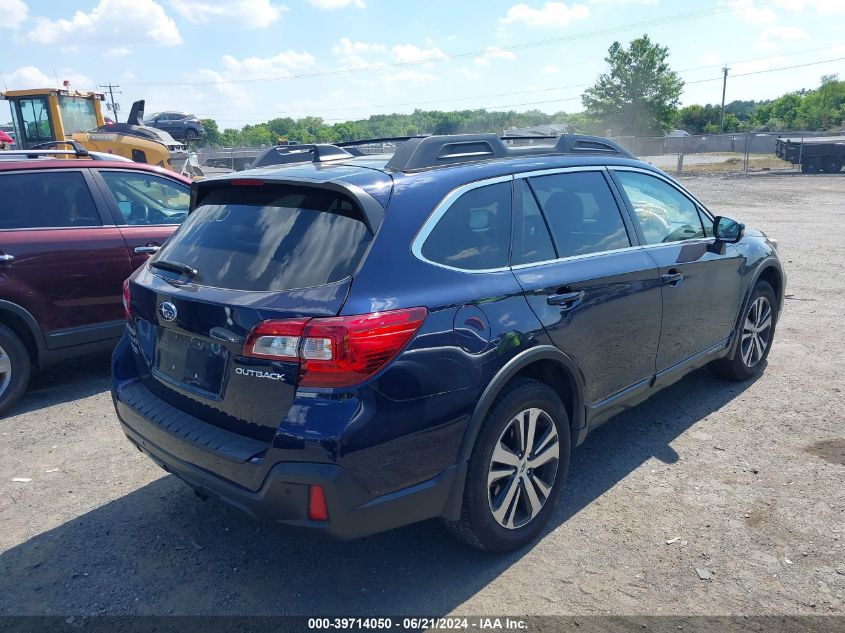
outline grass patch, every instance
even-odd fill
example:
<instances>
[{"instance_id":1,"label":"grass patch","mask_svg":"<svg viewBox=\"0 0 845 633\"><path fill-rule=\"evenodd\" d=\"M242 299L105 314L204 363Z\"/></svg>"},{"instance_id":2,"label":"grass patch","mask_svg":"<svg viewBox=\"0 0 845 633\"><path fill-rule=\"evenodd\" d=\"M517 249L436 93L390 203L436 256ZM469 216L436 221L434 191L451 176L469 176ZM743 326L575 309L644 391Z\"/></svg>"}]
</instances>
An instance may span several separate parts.
<instances>
[{"instance_id":1,"label":"grass patch","mask_svg":"<svg viewBox=\"0 0 845 633\"><path fill-rule=\"evenodd\" d=\"M727 173L744 172L744 154L725 156L724 160L710 163L684 165L683 173L696 174ZM748 172L796 170L796 166L773 155L750 155L748 163Z\"/></svg>"}]
</instances>

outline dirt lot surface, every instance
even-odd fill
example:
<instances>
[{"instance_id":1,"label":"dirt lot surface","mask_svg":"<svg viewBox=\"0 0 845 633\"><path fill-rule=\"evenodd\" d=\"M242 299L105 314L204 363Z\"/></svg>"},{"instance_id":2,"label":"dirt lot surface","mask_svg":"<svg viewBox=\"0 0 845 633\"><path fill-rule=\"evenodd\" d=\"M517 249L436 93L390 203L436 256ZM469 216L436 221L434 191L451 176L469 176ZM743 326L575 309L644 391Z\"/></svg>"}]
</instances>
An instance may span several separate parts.
<instances>
[{"instance_id":1,"label":"dirt lot surface","mask_svg":"<svg viewBox=\"0 0 845 633\"><path fill-rule=\"evenodd\" d=\"M576 451L562 502L545 537L531 549L498 558L462 547L431 522L352 542L327 542L281 528L256 523L219 503L199 501L189 489L130 447L117 426L109 395L107 357L68 363L43 373L11 415L0 422L0 613L7 614L490 614L845 614L845 335L845 176L686 177L683 182L715 212L736 217L778 239L789 277L786 307L765 374L752 384L722 383L703 369L599 429Z\"/></svg>"}]
</instances>

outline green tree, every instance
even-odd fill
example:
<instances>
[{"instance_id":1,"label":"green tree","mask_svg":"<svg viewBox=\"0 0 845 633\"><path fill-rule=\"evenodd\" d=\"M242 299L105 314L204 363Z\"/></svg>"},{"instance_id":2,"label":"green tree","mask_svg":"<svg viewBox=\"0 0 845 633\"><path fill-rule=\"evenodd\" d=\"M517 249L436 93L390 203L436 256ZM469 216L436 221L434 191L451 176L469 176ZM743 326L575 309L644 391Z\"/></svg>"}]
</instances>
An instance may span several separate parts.
<instances>
[{"instance_id":1,"label":"green tree","mask_svg":"<svg viewBox=\"0 0 845 633\"><path fill-rule=\"evenodd\" d=\"M221 142L221 134L217 122L212 119L201 119L201 123L205 131L205 139L208 146L219 146Z\"/></svg>"},{"instance_id":2,"label":"green tree","mask_svg":"<svg viewBox=\"0 0 845 633\"><path fill-rule=\"evenodd\" d=\"M611 70L599 76L594 86L586 90L582 96L582 102L588 115L610 127L616 135L636 135L661 134L672 126L675 116L675 112L684 84L678 75L667 64L668 48L652 42L646 34L631 42L626 50L618 41L612 44L605 59Z\"/></svg>"}]
</instances>

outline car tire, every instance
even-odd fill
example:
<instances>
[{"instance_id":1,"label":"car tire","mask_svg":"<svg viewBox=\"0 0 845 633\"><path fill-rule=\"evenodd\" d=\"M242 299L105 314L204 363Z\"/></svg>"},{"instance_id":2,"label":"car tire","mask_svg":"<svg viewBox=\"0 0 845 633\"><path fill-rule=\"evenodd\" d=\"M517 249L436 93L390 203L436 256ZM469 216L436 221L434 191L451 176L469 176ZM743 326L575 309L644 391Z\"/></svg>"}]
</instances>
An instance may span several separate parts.
<instances>
[{"instance_id":1,"label":"car tire","mask_svg":"<svg viewBox=\"0 0 845 633\"><path fill-rule=\"evenodd\" d=\"M807 174L813 174L821 172L821 163L817 160L811 159L809 160L805 160L801 165L801 172Z\"/></svg>"},{"instance_id":2,"label":"car tire","mask_svg":"<svg viewBox=\"0 0 845 633\"><path fill-rule=\"evenodd\" d=\"M833 174L838 172L842 169L843 163L842 158L836 157L826 157L822 162L821 166L821 170L825 173Z\"/></svg>"},{"instance_id":3,"label":"car tire","mask_svg":"<svg viewBox=\"0 0 845 633\"><path fill-rule=\"evenodd\" d=\"M31 369L31 362L28 351L19 337L10 328L0 324L0 415L2 415L16 403L26 390L30 379Z\"/></svg>"},{"instance_id":4,"label":"car tire","mask_svg":"<svg viewBox=\"0 0 845 633\"><path fill-rule=\"evenodd\" d=\"M188 128L185 133L185 136L186 140L195 140L199 137L197 131L191 128Z\"/></svg>"},{"instance_id":5,"label":"car tire","mask_svg":"<svg viewBox=\"0 0 845 633\"><path fill-rule=\"evenodd\" d=\"M739 340L736 344L736 349L732 358L719 359L711 363L710 367L717 376L730 380L739 382L748 380L760 374L764 369L766 360L771 349L778 316L776 295L771 285L763 280L756 284L742 317L738 332Z\"/></svg>"},{"instance_id":6,"label":"car tire","mask_svg":"<svg viewBox=\"0 0 845 633\"><path fill-rule=\"evenodd\" d=\"M507 385L497 397L484 420L469 461L460 519L444 522L449 530L462 541L474 547L491 552L502 553L521 548L535 539L548 522L554 511L567 475L570 457L571 437L569 421L564 405L557 393L546 384L532 379L518 378ZM534 430L531 450L515 451L527 445L532 426ZM525 432L520 443L519 428ZM514 463L509 465L499 459L504 459Z\"/></svg>"}]
</instances>

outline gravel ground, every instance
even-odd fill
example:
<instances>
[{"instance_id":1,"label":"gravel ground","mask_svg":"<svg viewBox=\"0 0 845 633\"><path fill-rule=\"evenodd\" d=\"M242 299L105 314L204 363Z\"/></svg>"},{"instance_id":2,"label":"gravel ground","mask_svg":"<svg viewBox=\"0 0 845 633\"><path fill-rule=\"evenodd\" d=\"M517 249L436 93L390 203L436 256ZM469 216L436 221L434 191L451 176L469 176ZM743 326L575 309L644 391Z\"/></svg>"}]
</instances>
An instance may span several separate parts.
<instances>
[{"instance_id":1,"label":"gravel ground","mask_svg":"<svg viewBox=\"0 0 845 633\"><path fill-rule=\"evenodd\" d=\"M714 212L739 218L779 239L788 276L788 299L765 374L755 382L739 385L720 382L703 369L597 430L575 453L563 501L545 537L530 549L499 558L464 548L430 522L351 542L328 542L282 528L256 523L219 503L203 501L132 448L118 429L110 402L106 356L68 363L42 373L12 415L0 422L0 614L450 614L843 614L845 610L845 423L845 337L841 334L845 304L845 177L699 177L684 181ZM709 572L710 580L700 579L697 569Z\"/></svg>"}]
</instances>

